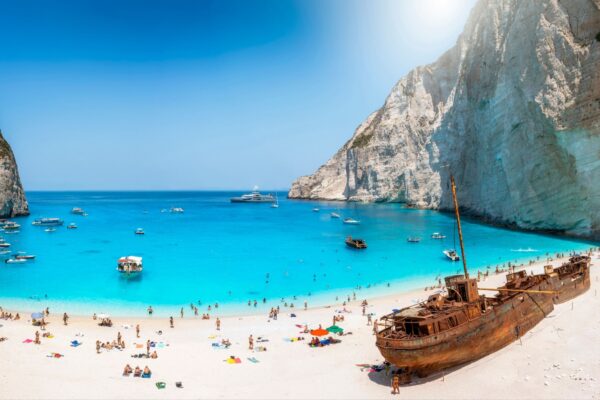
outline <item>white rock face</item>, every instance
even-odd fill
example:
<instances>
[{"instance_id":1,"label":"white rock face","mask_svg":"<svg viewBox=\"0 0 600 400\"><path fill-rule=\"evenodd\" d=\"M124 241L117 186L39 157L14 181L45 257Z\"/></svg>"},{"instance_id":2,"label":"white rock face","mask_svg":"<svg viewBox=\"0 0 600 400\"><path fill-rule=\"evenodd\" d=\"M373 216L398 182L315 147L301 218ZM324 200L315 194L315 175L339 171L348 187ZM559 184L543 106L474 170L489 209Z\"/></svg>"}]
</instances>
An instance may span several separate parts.
<instances>
[{"instance_id":1,"label":"white rock face","mask_svg":"<svg viewBox=\"0 0 600 400\"><path fill-rule=\"evenodd\" d=\"M0 218L8 218L16 216L29 214L28 204L25 197L24 191L21 184L15 159L12 150L0 131Z\"/></svg>"},{"instance_id":2,"label":"white rock face","mask_svg":"<svg viewBox=\"0 0 600 400\"><path fill-rule=\"evenodd\" d=\"M576 235L600 237L600 35L600 0L480 0L472 11L463 33L455 46L430 65L416 68L395 85L382 108L370 115L341 149L311 176L304 176L293 182L289 198L406 202L417 207L450 209L449 173L453 173L457 181L459 202L466 211L484 218L529 229L554 230Z\"/></svg>"}]
</instances>

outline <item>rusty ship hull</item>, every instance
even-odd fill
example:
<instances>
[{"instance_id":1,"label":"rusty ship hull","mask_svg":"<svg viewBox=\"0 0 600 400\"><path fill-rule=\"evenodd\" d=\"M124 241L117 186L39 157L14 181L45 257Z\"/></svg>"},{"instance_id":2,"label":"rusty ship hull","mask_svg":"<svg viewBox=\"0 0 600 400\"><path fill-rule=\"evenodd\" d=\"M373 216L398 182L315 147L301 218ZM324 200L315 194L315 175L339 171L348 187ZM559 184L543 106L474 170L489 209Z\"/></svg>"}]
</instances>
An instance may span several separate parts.
<instances>
[{"instance_id":1,"label":"rusty ship hull","mask_svg":"<svg viewBox=\"0 0 600 400\"><path fill-rule=\"evenodd\" d=\"M394 339L385 337L385 329L377 338L376 344L384 358L389 362L402 369L422 377L473 361L495 352L518 339L542 320L553 310L552 297L544 294L523 294L515 295L507 301L492 308L476 318L456 327L428 337L411 339ZM535 287L541 289L547 289L547 283Z\"/></svg>"},{"instance_id":2,"label":"rusty ship hull","mask_svg":"<svg viewBox=\"0 0 600 400\"><path fill-rule=\"evenodd\" d=\"M555 269L550 273L548 278L553 288L557 293L553 297L554 304L560 304L569 301L587 291L591 287L590 270L590 266L591 258L586 256L571 257L570 262Z\"/></svg>"}]
</instances>

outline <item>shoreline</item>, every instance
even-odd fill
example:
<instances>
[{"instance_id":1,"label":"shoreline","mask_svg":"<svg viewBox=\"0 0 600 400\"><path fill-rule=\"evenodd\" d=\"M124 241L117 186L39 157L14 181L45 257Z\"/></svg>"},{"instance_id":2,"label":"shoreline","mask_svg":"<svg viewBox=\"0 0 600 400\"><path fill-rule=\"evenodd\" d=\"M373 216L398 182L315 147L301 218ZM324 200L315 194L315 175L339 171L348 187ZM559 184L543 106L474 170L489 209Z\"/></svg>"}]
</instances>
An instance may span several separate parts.
<instances>
[{"instance_id":1,"label":"shoreline","mask_svg":"<svg viewBox=\"0 0 600 400\"><path fill-rule=\"evenodd\" d=\"M333 289L327 292L315 293L313 298L305 296L294 300L287 297L284 302L276 299L267 299L266 303L259 302L257 307L246 306L246 302L226 303L219 303L220 308L215 309L213 304L204 303L197 308L200 316L194 317L190 307L192 303L173 305L152 305L155 315L149 316L146 310L147 306L139 305L143 312L121 313L114 313L110 306L110 302L89 303L85 302L58 302L64 304L70 304L76 309L78 305L97 306L94 311L88 313L78 312L70 312L67 307L58 310L61 313L66 312L70 317L81 318L88 318L93 314L105 313L111 315L115 319L146 319L150 320L167 319L171 316L179 316L179 311L182 306L186 314L192 314L193 319L200 319L201 315L208 312L212 317L231 318L241 318L265 315L271 308L279 306L285 311L292 312L296 310L300 311L329 309L333 307L343 307L344 303L350 305L364 299L371 301L385 301L393 297L411 295L419 298L418 294L428 292L426 288L430 286L426 281L435 286L435 278L434 274L407 280L400 279L374 285L369 288L349 288ZM513 265L517 271L545 263L566 262L571 254L575 254L575 250L569 250L564 252L545 257L547 261L541 260L541 255L519 258L500 264L476 268L470 267L471 275L480 272L485 275L486 269L490 268L490 276L506 275L506 271L495 274L493 268L499 267L504 269L508 265ZM37 300L31 299L0 299L0 309L25 316L44 310L52 303L52 311L56 312L57 308L51 299L44 304L44 299ZM37 308L11 307L5 307L3 301L10 303L22 301L37 301L41 305ZM592 246L579 252L586 253L600 251L600 247ZM325 301L324 296L334 297L337 292L342 301ZM304 310L303 303L311 299L318 299L315 305L310 305ZM134 309L117 305L113 308L128 312ZM172 312L157 311L161 307L169 308ZM297 305L293 307L282 307L289 302ZM209 305L214 307L209 312L205 307ZM410 285L399 289L393 286ZM350 299L353 292L356 296L356 300ZM248 312L240 312L245 306ZM458 265L462 270L462 261ZM348 292L342 296L343 291Z\"/></svg>"},{"instance_id":2,"label":"shoreline","mask_svg":"<svg viewBox=\"0 0 600 400\"><path fill-rule=\"evenodd\" d=\"M383 359L375 345L375 339L361 307L362 298L357 294L357 300L347 304L345 313L336 306L296 310L296 318L291 317L290 309L282 308L278 320L262 315L223 317L218 331L213 313L209 321L189 316L189 307L184 318L174 317L174 328L170 328L168 319L160 317L115 317L112 327L102 327L89 316L72 316L67 326L62 325L62 312L51 310L46 332L52 332L53 338L41 338L41 345L26 343L40 327L31 326L26 315L19 320L0 320L0 335L9 338L0 344L3 367L0 371L0 399L50 398L57 399L143 398L148 399L247 398L251 399L302 398L333 398L337 399L390 398L390 380L384 369L378 372L362 365L380 365ZM600 277L600 250L592 253L591 289L573 300L556 306L553 312L517 341L496 352L476 361L401 387L401 398L433 398L474 399L494 397L489 393L502 393L502 397L521 398L600 398L600 361L590 347L600 343L600 315L596 311L600 304L597 294ZM437 288L415 290L368 300L367 312L377 318L436 292ZM340 343L320 348L311 348L307 344L311 337L302 333L302 326L307 325L312 329L331 326L333 315L345 317L336 324L345 330ZM113 341L119 332L127 345L123 351L102 349L96 354L95 341ZM148 379L121 376L125 364L151 369L152 377ZM157 359L137 359L130 355L144 352L147 339L156 343ZM504 283L506 271L481 280L488 286ZM541 272L546 261L523 266L529 271ZM249 334L267 341L256 342L254 351L248 348ZM228 350L215 345L226 339L232 343ZM136 338L135 327L138 323L141 327L140 338ZM232 356L240 360L238 365L226 361ZM562 258L551 261L555 267L566 260ZM71 340L78 340L83 345L70 347ZM157 389L156 382L165 382L165 389ZM182 382L182 388L176 387L175 382ZM259 346L263 346L269 351L260 351ZM293 341L298 336L306 340Z\"/></svg>"}]
</instances>

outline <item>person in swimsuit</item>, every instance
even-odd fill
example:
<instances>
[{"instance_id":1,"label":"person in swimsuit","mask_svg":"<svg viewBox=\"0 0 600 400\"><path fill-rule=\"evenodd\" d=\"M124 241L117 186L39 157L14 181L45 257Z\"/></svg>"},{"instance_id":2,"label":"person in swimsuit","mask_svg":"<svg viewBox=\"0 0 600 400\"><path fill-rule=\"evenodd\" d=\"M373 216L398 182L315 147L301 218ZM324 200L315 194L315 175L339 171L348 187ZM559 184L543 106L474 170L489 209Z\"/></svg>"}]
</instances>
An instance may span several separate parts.
<instances>
[{"instance_id":1,"label":"person in swimsuit","mask_svg":"<svg viewBox=\"0 0 600 400\"><path fill-rule=\"evenodd\" d=\"M174 321L172 316L169 318L170 322L170 327L173 328L174 328Z\"/></svg>"},{"instance_id":2,"label":"person in swimsuit","mask_svg":"<svg viewBox=\"0 0 600 400\"><path fill-rule=\"evenodd\" d=\"M249 350L253 350L254 344L253 336L251 334L249 337Z\"/></svg>"},{"instance_id":3,"label":"person in swimsuit","mask_svg":"<svg viewBox=\"0 0 600 400\"><path fill-rule=\"evenodd\" d=\"M220 319L217 316L216 323L216 330L219 331L220 331L220 327L221 323Z\"/></svg>"},{"instance_id":4,"label":"person in swimsuit","mask_svg":"<svg viewBox=\"0 0 600 400\"><path fill-rule=\"evenodd\" d=\"M63 315L63 322L66 327L68 324L68 318L69 318L66 312Z\"/></svg>"},{"instance_id":5,"label":"person in swimsuit","mask_svg":"<svg viewBox=\"0 0 600 400\"><path fill-rule=\"evenodd\" d=\"M400 392L400 378L398 374L394 374L391 381L392 389L391 394L399 394Z\"/></svg>"},{"instance_id":6,"label":"person in swimsuit","mask_svg":"<svg viewBox=\"0 0 600 400\"><path fill-rule=\"evenodd\" d=\"M140 336L140 326L138 323L136 326L136 337L139 338Z\"/></svg>"},{"instance_id":7,"label":"person in swimsuit","mask_svg":"<svg viewBox=\"0 0 600 400\"><path fill-rule=\"evenodd\" d=\"M39 331L36 331L35 334L35 338L34 342L35 344L39 344L41 343L40 340L40 336Z\"/></svg>"}]
</instances>

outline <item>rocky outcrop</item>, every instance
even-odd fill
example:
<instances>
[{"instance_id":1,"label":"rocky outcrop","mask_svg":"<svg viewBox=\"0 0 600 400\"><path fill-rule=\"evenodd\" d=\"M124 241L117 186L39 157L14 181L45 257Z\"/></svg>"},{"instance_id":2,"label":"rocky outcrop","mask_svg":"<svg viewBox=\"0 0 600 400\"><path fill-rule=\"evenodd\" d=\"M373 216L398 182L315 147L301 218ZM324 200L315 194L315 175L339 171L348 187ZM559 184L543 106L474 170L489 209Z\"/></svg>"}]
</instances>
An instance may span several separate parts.
<instances>
[{"instance_id":1,"label":"rocky outcrop","mask_svg":"<svg viewBox=\"0 0 600 400\"><path fill-rule=\"evenodd\" d=\"M0 132L0 218L8 218L16 216L29 214L28 204L20 180L17 166L14 155L9 145Z\"/></svg>"},{"instance_id":2,"label":"rocky outcrop","mask_svg":"<svg viewBox=\"0 0 600 400\"><path fill-rule=\"evenodd\" d=\"M600 39L600 0L480 0L475 6L456 45L431 65L416 68L395 85L382 108L371 114L342 148L311 176L302 177L294 182L289 193L290 198L405 202L421 208L450 209L449 173L453 174L457 180L459 202L466 211L488 219L529 229L550 230L585 236L600 236Z\"/></svg>"}]
</instances>

